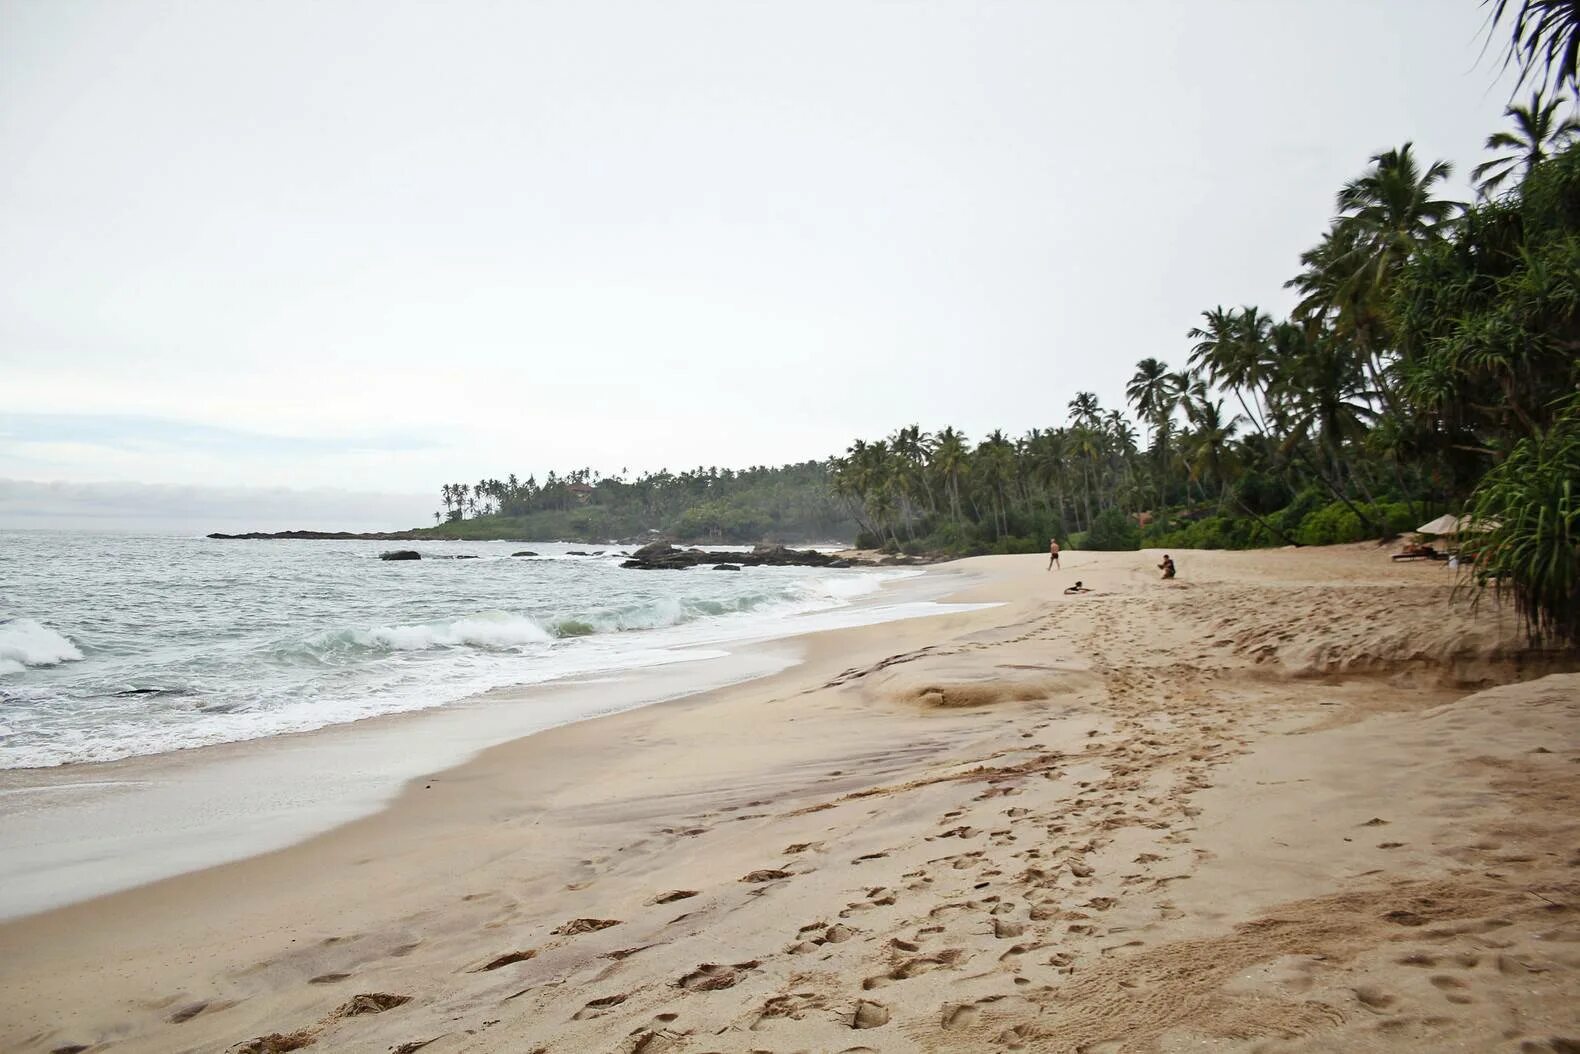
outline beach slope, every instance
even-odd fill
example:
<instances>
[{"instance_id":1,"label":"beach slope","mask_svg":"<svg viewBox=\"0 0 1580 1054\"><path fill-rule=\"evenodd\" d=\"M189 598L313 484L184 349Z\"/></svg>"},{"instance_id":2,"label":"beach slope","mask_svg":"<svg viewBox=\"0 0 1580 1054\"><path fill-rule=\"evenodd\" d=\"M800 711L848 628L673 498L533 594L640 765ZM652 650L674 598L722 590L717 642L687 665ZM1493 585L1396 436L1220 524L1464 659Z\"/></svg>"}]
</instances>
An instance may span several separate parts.
<instances>
[{"instance_id":1,"label":"beach slope","mask_svg":"<svg viewBox=\"0 0 1580 1054\"><path fill-rule=\"evenodd\" d=\"M1565 655L1531 655L1505 613L1452 606L1443 568L1394 564L1375 546L1309 551L1176 554L1180 578L1157 582L1154 553L1069 553L1057 574L1038 556L968 560L961 600L998 602L995 608L809 636L803 664L764 680L534 735L413 784L390 809L295 847L0 926L0 1048L9 1051L616 1051L625 1054L721 1051L1516 1051L1534 1054L1580 1051L1580 678ZM1093 593L1062 594L1079 577Z\"/></svg>"}]
</instances>

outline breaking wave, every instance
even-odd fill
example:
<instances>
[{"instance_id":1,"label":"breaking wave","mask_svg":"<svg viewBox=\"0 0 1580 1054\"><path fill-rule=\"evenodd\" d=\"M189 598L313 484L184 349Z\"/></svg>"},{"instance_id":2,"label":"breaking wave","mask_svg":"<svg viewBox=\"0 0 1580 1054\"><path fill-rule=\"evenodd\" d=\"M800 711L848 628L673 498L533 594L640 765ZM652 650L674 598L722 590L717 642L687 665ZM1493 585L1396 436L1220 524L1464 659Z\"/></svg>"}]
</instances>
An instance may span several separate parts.
<instances>
[{"instance_id":1,"label":"breaking wave","mask_svg":"<svg viewBox=\"0 0 1580 1054\"><path fill-rule=\"evenodd\" d=\"M29 667L50 666L65 662L81 660L84 655L69 638L34 620L22 618L0 622L0 675L20 672Z\"/></svg>"}]
</instances>

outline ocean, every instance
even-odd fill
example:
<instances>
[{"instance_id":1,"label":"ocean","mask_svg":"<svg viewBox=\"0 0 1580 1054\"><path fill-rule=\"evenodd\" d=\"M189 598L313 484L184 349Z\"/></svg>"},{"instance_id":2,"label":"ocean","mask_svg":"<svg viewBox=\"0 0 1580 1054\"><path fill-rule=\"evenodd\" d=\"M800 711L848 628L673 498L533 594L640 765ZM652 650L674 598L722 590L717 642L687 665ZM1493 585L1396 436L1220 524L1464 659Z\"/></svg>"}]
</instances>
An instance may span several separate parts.
<instances>
[{"instance_id":1,"label":"ocean","mask_svg":"<svg viewBox=\"0 0 1580 1054\"><path fill-rule=\"evenodd\" d=\"M382 562L379 553L413 543L354 541L223 541L169 535L6 531L0 533L0 768L32 768L117 759L302 731L379 715L437 707L501 688L725 655L731 644L832 626L926 613L926 605L874 604L883 585L918 573L907 569L748 568L740 572L625 570L616 545L593 557L599 546L508 542L416 542L422 561Z\"/></svg>"}]
</instances>

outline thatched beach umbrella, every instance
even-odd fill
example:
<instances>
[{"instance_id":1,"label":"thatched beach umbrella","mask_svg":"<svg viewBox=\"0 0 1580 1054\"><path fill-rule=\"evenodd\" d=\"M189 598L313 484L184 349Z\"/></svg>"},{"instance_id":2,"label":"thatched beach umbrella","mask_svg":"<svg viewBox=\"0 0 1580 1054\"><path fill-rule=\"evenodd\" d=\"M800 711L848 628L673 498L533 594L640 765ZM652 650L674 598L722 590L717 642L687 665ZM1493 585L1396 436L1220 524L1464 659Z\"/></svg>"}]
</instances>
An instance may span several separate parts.
<instances>
[{"instance_id":1,"label":"thatched beach umbrella","mask_svg":"<svg viewBox=\"0 0 1580 1054\"><path fill-rule=\"evenodd\" d=\"M1457 517L1450 514L1445 514L1416 529L1418 533L1430 535L1451 536L1477 534L1484 534L1499 527L1497 520L1474 520L1469 517Z\"/></svg>"},{"instance_id":2,"label":"thatched beach umbrella","mask_svg":"<svg viewBox=\"0 0 1580 1054\"><path fill-rule=\"evenodd\" d=\"M1459 518L1450 514L1445 514L1422 525L1417 529L1418 533L1429 535L1451 535L1458 534Z\"/></svg>"}]
</instances>

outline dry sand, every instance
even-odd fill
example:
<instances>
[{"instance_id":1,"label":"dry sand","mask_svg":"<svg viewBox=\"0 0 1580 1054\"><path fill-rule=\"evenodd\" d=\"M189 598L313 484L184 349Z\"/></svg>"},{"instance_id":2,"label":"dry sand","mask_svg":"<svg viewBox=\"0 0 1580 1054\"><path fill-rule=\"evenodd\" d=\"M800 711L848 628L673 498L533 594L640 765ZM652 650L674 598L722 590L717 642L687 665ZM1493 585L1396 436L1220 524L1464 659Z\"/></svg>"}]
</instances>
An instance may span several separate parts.
<instances>
[{"instance_id":1,"label":"dry sand","mask_svg":"<svg viewBox=\"0 0 1580 1054\"><path fill-rule=\"evenodd\" d=\"M0 1050L732 1052L757 1051L1502 1051L1574 1054L1580 1047L1580 681L1561 657L1525 655L1508 620L1450 607L1442 566L1394 565L1375 547L1315 551L1177 555L1181 578L1157 582L1154 555L1068 553L1058 575L1038 555L970 561L987 579L959 599L1004 601L998 608L808 637L805 663L766 680L531 736L413 785L391 809L293 848L0 926ZM1058 592L1077 577L1097 591L1076 598Z\"/></svg>"}]
</instances>

